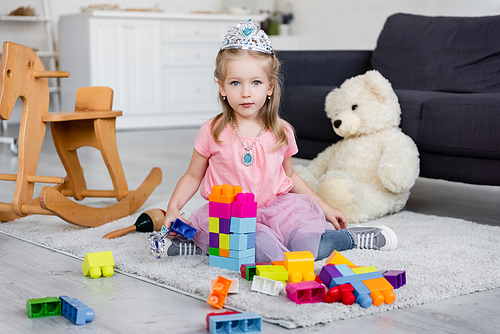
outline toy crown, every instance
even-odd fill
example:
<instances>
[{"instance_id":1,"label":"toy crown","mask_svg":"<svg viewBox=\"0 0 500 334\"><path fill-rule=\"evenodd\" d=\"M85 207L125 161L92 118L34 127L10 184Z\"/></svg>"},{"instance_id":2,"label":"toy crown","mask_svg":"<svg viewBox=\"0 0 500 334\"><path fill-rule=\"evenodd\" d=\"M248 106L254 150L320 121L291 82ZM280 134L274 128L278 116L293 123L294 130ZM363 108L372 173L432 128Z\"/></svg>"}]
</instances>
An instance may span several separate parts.
<instances>
[{"instance_id":1,"label":"toy crown","mask_svg":"<svg viewBox=\"0 0 500 334\"><path fill-rule=\"evenodd\" d=\"M224 39L220 50L233 49L239 49L256 51L272 55L274 54L271 42L268 36L259 26L248 19L247 21L239 23L239 24L228 31Z\"/></svg>"}]
</instances>

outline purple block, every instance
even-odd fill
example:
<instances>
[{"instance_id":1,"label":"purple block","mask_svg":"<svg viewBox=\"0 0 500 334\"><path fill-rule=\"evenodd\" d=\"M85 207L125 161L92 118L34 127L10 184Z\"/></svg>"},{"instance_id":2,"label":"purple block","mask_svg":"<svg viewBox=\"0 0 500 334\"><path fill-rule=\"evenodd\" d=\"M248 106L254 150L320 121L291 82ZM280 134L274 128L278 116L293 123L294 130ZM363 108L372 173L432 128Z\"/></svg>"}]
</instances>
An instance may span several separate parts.
<instances>
[{"instance_id":1,"label":"purple block","mask_svg":"<svg viewBox=\"0 0 500 334\"><path fill-rule=\"evenodd\" d=\"M229 219L219 218L219 233L230 234L230 224L231 220Z\"/></svg>"},{"instance_id":2,"label":"purple block","mask_svg":"<svg viewBox=\"0 0 500 334\"><path fill-rule=\"evenodd\" d=\"M405 271L397 270L389 270L383 274L384 278L396 289L406 284L406 273Z\"/></svg>"},{"instance_id":3,"label":"purple block","mask_svg":"<svg viewBox=\"0 0 500 334\"><path fill-rule=\"evenodd\" d=\"M318 276L319 278L327 288L328 286L329 288L332 278L337 277L341 277L342 275L340 271L333 265L327 265L323 267Z\"/></svg>"},{"instance_id":4,"label":"purple block","mask_svg":"<svg viewBox=\"0 0 500 334\"><path fill-rule=\"evenodd\" d=\"M209 235L209 247L215 248L219 248L219 234L217 233L210 232Z\"/></svg>"}]
</instances>

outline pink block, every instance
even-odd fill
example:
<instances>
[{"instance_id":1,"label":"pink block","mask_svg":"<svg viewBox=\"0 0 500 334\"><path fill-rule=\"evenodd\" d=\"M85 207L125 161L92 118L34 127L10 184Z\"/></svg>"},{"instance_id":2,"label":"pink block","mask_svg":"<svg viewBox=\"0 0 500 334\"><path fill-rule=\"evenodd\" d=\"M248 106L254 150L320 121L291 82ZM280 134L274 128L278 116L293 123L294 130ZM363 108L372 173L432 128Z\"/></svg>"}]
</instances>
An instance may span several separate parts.
<instances>
[{"instance_id":1,"label":"pink block","mask_svg":"<svg viewBox=\"0 0 500 334\"><path fill-rule=\"evenodd\" d=\"M209 217L218 218L230 219L231 217L231 204L227 203L222 203L209 201Z\"/></svg>"},{"instance_id":2,"label":"pink block","mask_svg":"<svg viewBox=\"0 0 500 334\"><path fill-rule=\"evenodd\" d=\"M304 282L292 283L287 283L286 287L287 297L292 301L298 304L312 303L323 302L326 293L325 286L315 281L302 281Z\"/></svg>"},{"instance_id":3,"label":"pink block","mask_svg":"<svg viewBox=\"0 0 500 334\"><path fill-rule=\"evenodd\" d=\"M232 202L232 209L231 216L239 218L249 218L256 217L257 207L257 202L255 202L255 195L252 193L238 193L236 196L235 201Z\"/></svg>"}]
</instances>

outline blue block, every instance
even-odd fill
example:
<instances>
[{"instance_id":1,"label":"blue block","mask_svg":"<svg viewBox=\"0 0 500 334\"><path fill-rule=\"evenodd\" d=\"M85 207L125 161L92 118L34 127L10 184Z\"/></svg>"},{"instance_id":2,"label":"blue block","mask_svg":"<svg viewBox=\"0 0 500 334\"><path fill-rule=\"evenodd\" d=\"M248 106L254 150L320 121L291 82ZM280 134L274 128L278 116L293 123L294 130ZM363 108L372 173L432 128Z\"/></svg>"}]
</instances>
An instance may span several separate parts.
<instances>
[{"instance_id":1,"label":"blue block","mask_svg":"<svg viewBox=\"0 0 500 334\"><path fill-rule=\"evenodd\" d=\"M355 274L346 264L343 264L339 265L335 265L335 266L339 272L340 272L342 276L348 276L355 275Z\"/></svg>"},{"instance_id":2,"label":"blue block","mask_svg":"<svg viewBox=\"0 0 500 334\"><path fill-rule=\"evenodd\" d=\"M197 229L187 224L181 220L177 218L174 222L171 227L172 231L173 231L182 236L190 240L194 237L197 230Z\"/></svg>"},{"instance_id":3,"label":"blue block","mask_svg":"<svg viewBox=\"0 0 500 334\"><path fill-rule=\"evenodd\" d=\"M339 285L350 283L358 281L368 280L383 277L379 272L373 272L369 273L359 274L348 276L347 276L332 278L329 288Z\"/></svg>"},{"instance_id":4,"label":"blue block","mask_svg":"<svg viewBox=\"0 0 500 334\"><path fill-rule=\"evenodd\" d=\"M229 249L232 250L245 250L249 248L247 244L247 234L233 233L230 234Z\"/></svg>"},{"instance_id":5,"label":"blue block","mask_svg":"<svg viewBox=\"0 0 500 334\"><path fill-rule=\"evenodd\" d=\"M229 257L232 258L238 258L236 259L245 258L253 257L255 260L255 248L250 248L252 249L240 250L232 250L230 249L229 253Z\"/></svg>"},{"instance_id":6,"label":"blue block","mask_svg":"<svg viewBox=\"0 0 500 334\"><path fill-rule=\"evenodd\" d=\"M209 328L211 334L250 333L262 333L262 317L256 313L244 312L241 313L225 315L211 316L209 319Z\"/></svg>"},{"instance_id":7,"label":"blue block","mask_svg":"<svg viewBox=\"0 0 500 334\"><path fill-rule=\"evenodd\" d=\"M81 325L92 321L95 315L93 309L91 309L75 298L71 298L67 296L58 296L61 301L62 315L63 315L77 325Z\"/></svg>"},{"instance_id":8,"label":"blue block","mask_svg":"<svg viewBox=\"0 0 500 334\"><path fill-rule=\"evenodd\" d=\"M241 259L221 257L220 256L210 255L209 258L209 264L210 266L222 268L234 271L239 271L242 264L255 263L255 256Z\"/></svg>"},{"instance_id":9,"label":"blue block","mask_svg":"<svg viewBox=\"0 0 500 334\"><path fill-rule=\"evenodd\" d=\"M255 248L255 232L252 232L247 234L247 247L250 248Z\"/></svg>"},{"instance_id":10,"label":"blue block","mask_svg":"<svg viewBox=\"0 0 500 334\"><path fill-rule=\"evenodd\" d=\"M371 297L370 296L371 292L362 281L355 281L357 282L353 282L349 283L353 286L354 290L354 295L356 298L356 303L358 303L361 307L366 308L370 307L372 305L373 301Z\"/></svg>"},{"instance_id":11,"label":"blue block","mask_svg":"<svg viewBox=\"0 0 500 334\"><path fill-rule=\"evenodd\" d=\"M231 217L231 224L230 229L231 233L246 233L255 232L256 226L256 219L255 217L251 218L245 218Z\"/></svg>"}]
</instances>

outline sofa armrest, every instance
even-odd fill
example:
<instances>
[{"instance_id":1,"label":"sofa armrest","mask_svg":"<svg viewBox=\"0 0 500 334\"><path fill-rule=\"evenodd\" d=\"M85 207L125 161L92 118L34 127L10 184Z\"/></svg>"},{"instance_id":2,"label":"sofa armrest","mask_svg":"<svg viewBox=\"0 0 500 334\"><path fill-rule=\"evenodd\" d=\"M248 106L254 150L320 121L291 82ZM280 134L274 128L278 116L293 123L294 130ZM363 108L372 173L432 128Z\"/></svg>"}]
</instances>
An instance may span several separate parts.
<instances>
[{"instance_id":1,"label":"sofa armrest","mask_svg":"<svg viewBox=\"0 0 500 334\"><path fill-rule=\"evenodd\" d=\"M364 73L371 68L370 61L371 61L372 51L368 50L346 51L335 50L315 51L281 51L277 52L277 58L282 62L282 66L285 86L300 85L318 85L339 86L347 79L360 74Z\"/></svg>"}]
</instances>

